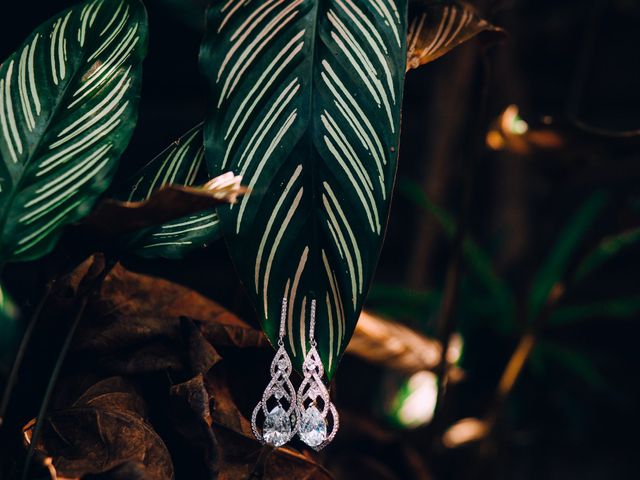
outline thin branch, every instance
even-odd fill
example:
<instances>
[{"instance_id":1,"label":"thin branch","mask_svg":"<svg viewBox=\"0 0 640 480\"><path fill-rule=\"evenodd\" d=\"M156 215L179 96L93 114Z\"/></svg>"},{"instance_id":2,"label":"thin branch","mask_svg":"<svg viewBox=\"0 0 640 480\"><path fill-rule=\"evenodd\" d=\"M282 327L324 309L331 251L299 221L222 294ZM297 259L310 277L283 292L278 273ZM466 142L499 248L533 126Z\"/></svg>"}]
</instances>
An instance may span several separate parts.
<instances>
[{"instance_id":1,"label":"thin branch","mask_svg":"<svg viewBox=\"0 0 640 480\"><path fill-rule=\"evenodd\" d=\"M0 427L2 427L6 412L10 402L13 390L17 381L18 375L21 367L29 344L43 308L56 280L50 280L45 286L41 298L33 311L21 341L4 390L0 404Z\"/></svg>"}]
</instances>

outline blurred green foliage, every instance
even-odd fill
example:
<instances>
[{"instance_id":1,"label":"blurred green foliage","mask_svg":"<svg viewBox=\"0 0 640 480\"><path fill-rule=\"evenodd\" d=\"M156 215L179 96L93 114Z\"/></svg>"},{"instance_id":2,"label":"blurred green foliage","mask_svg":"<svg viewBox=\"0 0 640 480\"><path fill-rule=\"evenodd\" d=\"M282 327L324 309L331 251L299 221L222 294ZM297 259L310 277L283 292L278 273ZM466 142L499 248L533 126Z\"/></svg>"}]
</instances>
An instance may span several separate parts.
<instances>
[{"instance_id":1,"label":"blurred green foliage","mask_svg":"<svg viewBox=\"0 0 640 480\"><path fill-rule=\"evenodd\" d=\"M640 243L640 229L634 229L605 237L582 258L579 254L586 249L585 240L601 217L608 203L608 194L598 191L588 197L566 224L530 281L528 291L519 298L507 282L496 273L491 255L467 234L463 244L463 271L455 320L456 328L465 338L465 345L475 340L470 333L489 330L498 343L502 343L508 351L515 338L525 331L533 330L538 340L530 360L531 372L539 377L552 369L572 374L594 389L603 389L606 384L598 366L599 362L586 347L565 344L562 340L548 338L555 329L578 324L585 321L600 321L606 319L629 319L640 314L640 296L600 299L583 303L566 300L588 276L628 249ZM427 335L434 335L434 319L438 314L442 297L442 288L438 286L429 291L421 291L393 285L375 284L369 296L369 308L392 318L409 323ZM399 193L430 216L449 242L455 241L458 226L453 215L429 199L417 183L402 177L398 183Z\"/></svg>"}]
</instances>

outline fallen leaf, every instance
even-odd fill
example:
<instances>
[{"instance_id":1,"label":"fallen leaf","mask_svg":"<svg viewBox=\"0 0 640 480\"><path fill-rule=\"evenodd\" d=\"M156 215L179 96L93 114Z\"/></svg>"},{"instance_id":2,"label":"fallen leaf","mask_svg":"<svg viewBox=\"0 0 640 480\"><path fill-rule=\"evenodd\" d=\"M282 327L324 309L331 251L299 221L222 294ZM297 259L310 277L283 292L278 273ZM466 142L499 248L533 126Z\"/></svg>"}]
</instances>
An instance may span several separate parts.
<instances>
[{"instance_id":1,"label":"fallen leaf","mask_svg":"<svg viewBox=\"0 0 640 480\"><path fill-rule=\"evenodd\" d=\"M90 474L83 477L82 480L154 480L142 463L132 461L125 463L106 472L94 475ZM62 480L59 477L58 480Z\"/></svg>"},{"instance_id":2,"label":"fallen leaf","mask_svg":"<svg viewBox=\"0 0 640 480\"><path fill-rule=\"evenodd\" d=\"M215 368L205 377L207 390L214 401L213 413L212 414L214 423L225 427L244 436L255 440L250 423L238 408L236 403L233 398L226 376L226 371L222 368Z\"/></svg>"},{"instance_id":3,"label":"fallen leaf","mask_svg":"<svg viewBox=\"0 0 640 480\"><path fill-rule=\"evenodd\" d=\"M211 344L205 338L203 334L194 321L186 317L181 317L181 328L183 337L189 360L189 363L192 374L206 374L215 364L219 362L222 358Z\"/></svg>"},{"instance_id":4,"label":"fallen leaf","mask_svg":"<svg viewBox=\"0 0 640 480\"><path fill-rule=\"evenodd\" d=\"M181 347L183 336L181 318L191 318L194 326L187 342L199 342L200 350L187 349L190 355L200 355L200 370L207 368L206 363L214 364L217 357L214 347L256 348L268 345L262 332L244 322L218 304L187 288L165 280L128 271L118 263L105 279L99 290L88 302L86 318L91 320L82 323L75 337L73 348L89 352L100 357L101 364L129 373L182 368L188 356ZM60 290L76 290L78 281L87 267L86 262L81 265L81 271L75 272L61 281ZM201 337L196 336L196 329L200 331Z\"/></svg>"},{"instance_id":5,"label":"fallen leaf","mask_svg":"<svg viewBox=\"0 0 640 480\"><path fill-rule=\"evenodd\" d=\"M220 467L218 480L234 480L246 478L251 478L252 473L257 470L255 477L265 480L280 480L284 479L307 480L332 480L333 478L327 470L315 461L289 448L280 448L269 451L269 446L264 459L260 455L262 448L260 444L253 440L223 427L214 426L214 431L220 446ZM264 464L257 464L258 460L263 460Z\"/></svg>"},{"instance_id":6,"label":"fallen leaf","mask_svg":"<svg viewBox=\"0 0 640 480\"><path fill-rule=\"evenodd\" d=\"M382 365L391 369L413 373L425 370L431 370L437 366L440 361L442 348L440 343L421 334L408 327L395 322L366 312L362 312L352 338L347 348L347 353L357 356L369 362Z\"/></svg>"},{"instance_id":7,"label":"fallen leaf","mask_svg":"<svg viewBox=\"0 0 640 480\"><path fill-rule=\"evenodd\" d=\"M175 428L193 450L199 451L202 458L204 471L206 478L216 478L218 471L218 446L211 426L213 422L210 406L210 397L204 383L204 375L200 374L190 380L172 387L170 393L172 408L171 420Z\"/></svg>"},{"instance_id":8,"label":"fallen leaf","mask_svg":"<svg viewBox=\"0 0 640 480\"><path fill-rule=\"evenodd\" d=\"M170 455L162 440L147 421L144 404L133 387L125 380L118 378L110 378L102 381L90 388L70 408L53 412L45 417L41 436L36 447L37 451L53 458L53 464L58 474L66 477L79 478L85 475L105 473L130 462L142 464L148 479L155 480L164 480L173 478L173 468ZM31 420L23 429L26 443L30 443L35 421Z\"/></svg>"},{"instance_id":9,"label":"fallen leaf","mask_svg":"<svg viewBox=\"0 0 640 480\"><path fill-rule=\"evenodd\" d=\"M113 237L169 222L169 221L228 203L235 203L238 196L246 192L246 188L240 185L241 177L228 172L207 182L201 187L196 187L177 185L166 185L159 189L146 200L137 202L120 201L115 199L109 199L102 201L90 215L83 220L82 224L107 237Z\"/></svg>"}]
</instances>

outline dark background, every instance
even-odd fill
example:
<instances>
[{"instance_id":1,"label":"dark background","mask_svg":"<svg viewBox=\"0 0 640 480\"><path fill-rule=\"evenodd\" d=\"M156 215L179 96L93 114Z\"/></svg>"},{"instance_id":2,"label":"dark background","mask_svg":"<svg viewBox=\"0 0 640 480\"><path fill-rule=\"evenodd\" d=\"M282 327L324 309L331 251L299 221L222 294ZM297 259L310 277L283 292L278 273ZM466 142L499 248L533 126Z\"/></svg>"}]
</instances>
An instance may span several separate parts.
<instances>
[{"instance_id":1,"label":"dark background","mask_svg":"<svg viewBox=\"0 0 640 480\"><path fill-rule=\"evenodd\" d=\"M535 274L569 219L594 191L605 191L608 201L604 212L582 241L577 257L593 248L602 238L640 225L640 163L638 143L630 132L640 128L640 2L632 0L517 0L483 2L490 20L508 32L507 41L483 51L478 42L470 42L437 61L407 75L405 95L399 177L419 183L434 201L457 216L464 208L463 184L470 174L472 182L468 232L491 256L495 267L523 303ZM526 368L509 401L486 478L523 479L638 479L639 464L640 400L637 314L622 319L604 315L576 325L544 331L546 338L577 354L573 359ZM204 117L206 92L197 64L202 27L199 1L146 0L150 24L150 45L145 65L139 123L130 146L121 163L120 180L127 177ZM438 225L403 195L396 194L375 285L401 285L419 292L441 287L452 252ZM463 364L468 378L458 390L454 419L481 414L515 345L519 335L496 335L489 319L466 322ZM128 268L168 277L211 296L249 321L255 320L242 297L222 244L183 262L126 260ZM563 140L562 148L536 149L525 154L485 149L484 138L493 120L509 105L516 104L531 129L550 128ZM579 289L566 295L572 303L640 294L640 249L632 247ZM68 0L13 2L4 6L0 27L0 58L6 58L36 25L72 3ZM429 466L436 478L468 478L466 468L475 454L470 447L441 455ZM27 268L12 266L5 275L21 289L33 279ZM428 331L430 319L398 314L397 320ZM347 358L338 382L355 367ZM577 128L580 121L591 128Z\"/></svg>"}]
</instances>

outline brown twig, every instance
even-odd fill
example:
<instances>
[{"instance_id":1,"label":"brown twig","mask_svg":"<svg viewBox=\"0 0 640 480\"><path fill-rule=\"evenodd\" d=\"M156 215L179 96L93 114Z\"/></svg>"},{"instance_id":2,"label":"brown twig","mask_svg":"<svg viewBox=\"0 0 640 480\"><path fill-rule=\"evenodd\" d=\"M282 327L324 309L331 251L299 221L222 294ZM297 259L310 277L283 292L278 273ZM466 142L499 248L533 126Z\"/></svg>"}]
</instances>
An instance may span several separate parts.
<instances>
[{"instance_id":1,"label":"brown twig","mask_svg":"<svg viewBox=\"0 0 640 480\"><path fill-rule=\"evenodd\" d=\"M48 298L54 283L54 279L46 283L46 284L40 299L33 311L22 338L4 390L0 404L0 427L2 427L6 412L10 402L13 390L17 381L18 375L21 367L29 344L43 308Z\"/></svg>"},{"instance_id":2,"label":"brown twig","mask_svg":"<svg viewBox=\"0 0 640 480\"><path fill-rule=\"evenodd\" d=\"M470 478L483 478L484 474L481 466L490 449L491 440L495 432L505 406L528 362L535 349L540 332L564 295L566 289L559 282L550 292L544 308L534 320L529 328L523 334L509 359L501 376L494 395L494 399L485 416L486 434L479 444L476 451L476 461L470 463L474 464Z\"/></svg>"}]
</instances>

